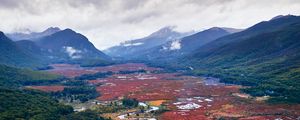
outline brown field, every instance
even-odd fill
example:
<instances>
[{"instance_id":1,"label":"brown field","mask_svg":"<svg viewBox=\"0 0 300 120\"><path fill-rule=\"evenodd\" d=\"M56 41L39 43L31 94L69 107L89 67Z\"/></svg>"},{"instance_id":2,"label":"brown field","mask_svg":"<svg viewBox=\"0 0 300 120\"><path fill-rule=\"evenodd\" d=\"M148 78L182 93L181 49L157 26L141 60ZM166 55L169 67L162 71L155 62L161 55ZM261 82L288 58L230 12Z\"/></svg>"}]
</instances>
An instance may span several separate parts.
<instances>
[{"instance_id":1,"label":"brown field","mask_svg":"<svg viewBox=\"0 0 300 120\"><path fill-rule=\"evenodd\" d=\"M98 80L93 80L89 81L89 82L94 84L101 83L105 84L97 88L98 91L101 92L102 96L97 99L105 101L118 99L119 97L128 96L126 97L136 98L141 101L148 101L161 99L168 100L172 100L176 99L176 95L173 94L177 94L179 93L173 91L173 90L181 87L183 81L179 81L165 80L163 79L171 78L176 76L176 74L146 74L148 75L142 74L130 74L124 75L116 74L109 78Z\"/></svg>"},{"instance_id":2,"label":"brown field","mask_svg":"<svg viewBox=\"0 0 300 120\"><path fill-rule=\"evenodd\" d=\"M135 74L121 75L117 74L105 79L88 81L91 83L103 83L104 85L97 87L97 91L101 92L102 96L96 99L105 101L114 100L123 97L135 98L141 101L151 102L157 105L162 103L167 106L170 111L164 113L159 116L159 119L166 120L200 120L222 118L229 119L240 119L249 120L262 119L260 120L269 119L274 119L278 118L285 119L296 119L300 114L300 105L270 105L264 102L257 101L246 94L240 93L239 89L243 86L231 85L232 86L221 85L205 85L202 79L189 76L177 76L180 74L174 73L172 74L141 74L143 75ZM194 103L202 106L199 108L184 110L179 109L174 104L181 100L178 99L186 99L185 103ZM193 98L197 97L201 98L200 102ZM205 99L213 100L211 101L205 101Z\"/></svg>"},{"instance_id":3,"label":"brown field","mask_svg":"<svg viewBox=\"0 0 300 120\"><path fill-rule=\"evenodd\" d=\"M221 118L232 120L230 119L253 120L264 120L268 119L273 120L279 118L285 120L296 120L300 115L300 105L289 105L281 104L273 105L266 103L261 98L257 99L246 94L241 93L239 90L242 86L232 85L228 86L223 84L215 84L211 85L206 83L207 78L200 78L189 76L182 76L178 73L168 73L156 74L149 73L145 74L115 74L112 76L107 78L95 80L90 80L89 83L94 84L102 83L102 85L97 87L97 91L102 95L96 99L103 101L117 100L123 97L135 98L140 101L147 102L155 106L161 104L167 107L170 111L165 112L158 116L159 119L166 120L206 120ZM71 77L77 76L83 74L88 74L98 72L112 71L116 73L117 71L127 70L131 71L143 69L150 71L159 70L162 69L148 67L143 64L138 64L128 63L130 64L115 65L103 67L85 68L83 69L76 65L54 65L56 68L50 72L56 73ZM43 89L47 91L51 91L51 89L47 90L47 88L40 87L34 87L38 89Z\"/></svg>"},{"instance_id":4,"label":"brown field","mask_svg":"<svg viewBox=\"0 0 300 120\"><path fill-rule=\"evenodd\" d=\"M154 106L159 106L163 104L165 102L167 102L167 100L155 100L153 101L149 101L149 105Z\"/></svg>"}]
</instances>

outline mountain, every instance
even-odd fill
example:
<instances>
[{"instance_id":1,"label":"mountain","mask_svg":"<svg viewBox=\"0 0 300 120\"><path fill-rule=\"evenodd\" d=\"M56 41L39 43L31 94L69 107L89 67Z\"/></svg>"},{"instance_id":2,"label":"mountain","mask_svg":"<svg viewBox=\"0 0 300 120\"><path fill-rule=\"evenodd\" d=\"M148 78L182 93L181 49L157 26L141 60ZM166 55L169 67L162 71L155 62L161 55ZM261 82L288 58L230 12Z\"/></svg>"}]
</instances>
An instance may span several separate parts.
<instances>
[{"instance_id":1,"label":"mountain","mask_svg":"<svg viewBox=\"0 0 300 120\"><path fill-rule=\"evenodd\" d=\"M3 32L0 32L0 64L3 64L15 66L25 67L32 66L30 67L40 64L39 58L34 57L31 53L27 51L22 51L24 50L20 47L14 42L7 37L6 36Z\"/></svg>"},{"instance_id":2,"label":"mountain","mask_svg":"<svg viewBox=\"0 0 300 120\"><path fill-rule=\"evenodd\" d=\"M227 45L229 45L233 43L240 42L251 37L255 36L260 34L273 32L276 31L281 30L285 27L290 26L299 22L299 17L297 16L293 16L287 15L289 16L284 16L276 19L272 19L269 21L264 21L257 24L241 32L240 32L223 37L218 39L213 42L211 42L202 47L197 50L198 52L195 54L199 57L205 57L210 55L213 53L217 53L215 52L219 50L217 49L222 49Z\"/></svg>"},{"instance_id":3,"label":"mountain","mask_svg":"<svg viewBox=\"0 0 300 120\"><path fill-rule=\"evenodd\" d=\"M129 58L132 56L134 56L141 53L141 51L143 51L153 47L161 45L169 41L180 38L187 35L189 33L180 33L173 30L175 28L173 27L165 27L155 32L144 38L133 40L128 41L124 42L117 46L112 47L106 50L105 51L106 54L116 57L123 57L128 59Z\"/></svg>"},{"instance_id":4,"label":"mountain","mask_svg":"<svg viewBox=\"0 0 300 120\"><path fill-rule=\"evenodd\" d=\"M179 63L183 63L184 66L190 66L193 68L192 73L199 75L203 75L216 76L222 79L222 81L232 83L247 85L252 87L243 90L255 96L269 95L273 98L269 101L278 102L293 102L300 103L299 99L300 85L299 79L300 69L300 17L288 15L289 16L284 16L268 21L261 22L241 32L222 37L203 46L198 49L191 55L178 62Z\"/></svg>"},{"instance_id":5,"label":"mountain","mask_svg":"<svg viewBox=\"0 0 300 120\"><path fill-rule=\"evenodd\" d=\"M183 38L170 41L164 44L145 51L145 54L141 55L142 56L137 56L137 58L145 58L148 60L168 60L176 58L181 57L190 53L200 47L216 39L230 34L242 30L231 28L224 28L214 27L209 29L208 29Z\"/></svg>"},{"instance_id":6,"label":"mountain","mask_svg":"<svg viewBox=\"0 0 300 120\"><path fill-rule=\"evenodd\" d=\"M67 29L60 31L48 36L43 37L36 41L35 42L39 47L43 49L48 51L51 55L52 59L58 60L60 61L80 59L97 59L110 60L110 57L103 53L97 49L95 47L85 36L70 29Z\"/></svg>"},{"instance_id":7,"label":"mountain","mask_svg":"<svg viewBox=\"0 0 300 120\"><path fill-rule=\"evenodd\" d=\"M48 82L54 81L54 82L61 78L61 76L56 75L43 72L35 71L27 69L23 69L9 66L0 64L0 74L1 72L0 79L0 87L12 88L16 88L25 85L35 84L39 83L40 84Z\"/></svg>"},{"instance_id":8,"label":"mountain","mask_svg":"<svg viewBox=\"0 0 300 120\"><path fill-rule=\"evenodd\" d=\"M38 68L53 62L62 62L90 63L90 61L96 62L98 64L107 64L111 59L111 58L94 47L94 45L84 36L70 29L67 29L45 36L35 40L26 40L12 41L1 32L0 37L0 48L1 52L0 59L0 64L3 64L20 67L25 67ZM50 29L45 31L51 31Z\"/></svg>"},{"instance_id":9,"label":"mountain","mask_svg":"<svg viewBox=\"0 0 300 120\"><path fill-rule=\"evenodd\" d=\"M15 41L15 42L19 48L23 51L25 51L35 58L38 58L45 63L51 62L49 61L53 58L52 57L51 53L47 50L40 47L33 41L29 40L21 40L19 41Z\"/></svg>"},{"instance_id":10,"label":"mountain","mask_svg":"<svg viewBox=\"0 0 300 120\"><path fill-rule=\"evenodd\" d=\"M235 33L243 31L245 29L241 29L231 28L226 27L222 27L220 28L230 33Z\"/></svg>"},{"instance_id":11,"label":"mountain","mask_svg":"<svg viewBox=\"0 0 300 120\"><path fill-rule=\"evenodd\" d=\"M9 38L15 41L22 40L35 40L40 38L43 37L53 34L57 32L61 31L60 28L56 27L51 27L45 30L46 31L38 32L22 33L14 33L6 34Z\"/></svg>"}]
</instances>

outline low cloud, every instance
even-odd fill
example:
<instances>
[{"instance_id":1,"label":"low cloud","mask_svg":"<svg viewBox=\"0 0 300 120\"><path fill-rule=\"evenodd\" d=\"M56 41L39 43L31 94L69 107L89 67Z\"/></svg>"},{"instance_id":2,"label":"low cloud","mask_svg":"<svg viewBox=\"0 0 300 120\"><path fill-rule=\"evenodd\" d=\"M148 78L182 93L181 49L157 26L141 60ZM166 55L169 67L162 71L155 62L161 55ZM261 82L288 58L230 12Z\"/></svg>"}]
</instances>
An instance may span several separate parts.
<instances>
[{"instance_id":1,"label":"low cloud","mask_svg":"<svg viewBox=\"0 0 300 120\"><path fill-rule=\"evenodd\" d=\"M176 50L181 49L181 45L180 40L174 40L176 41L172 41L170 48L170 50Z\"/></svg>"},{"instance_id":2,"label":"low cloud","mask_svg":"<svg viewBox=\"0 0 300 120\"><path fill-rule=\"evenodd\" d=\"M73 59L77 59L82 57L80 54L83 52L80 50L78 50L72 47L68 46L64 46L65 51L69 56L70 57Z\"/></svg>"}]
</instances>

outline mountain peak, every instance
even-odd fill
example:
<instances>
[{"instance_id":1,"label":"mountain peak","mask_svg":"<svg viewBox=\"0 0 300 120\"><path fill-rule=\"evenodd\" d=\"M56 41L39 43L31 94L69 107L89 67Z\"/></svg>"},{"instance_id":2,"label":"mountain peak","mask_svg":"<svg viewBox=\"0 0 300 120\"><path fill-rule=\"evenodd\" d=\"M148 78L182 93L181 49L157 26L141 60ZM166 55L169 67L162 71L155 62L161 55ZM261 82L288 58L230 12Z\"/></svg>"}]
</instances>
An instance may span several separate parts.
<instances>
[{"instance_id":1,"label":"mountain peak","mask_svg":"<svg viewBox=\"0 0 300 120\"><path fill-rule=\"evenodd\" d=\"M4 33L1 31L0 32L0 41L4 40L2 39L6 37Z\"/></svg>"},{"instance_id":2,"label":"mountain peak","mask_svg":"<svg viewBox=\"0 0 300 120\"><path fill-rule=\"evenodd\" d=\"M69 28L67 28L58 32L57 33L65 35L70 35L78 33L73 30Z\"/></svg>"},{"instance_id":3,"label":"mountain peak","mask_svg":"<svg viewBox=\"0 0 300 120\"><path fill-rule=\"evenodd\" d=\"M165 27L164 27L158 30L159 31L171 31L177 27L175 26L167 26Z\"/></svg>"},{"instance_id":4,"label":"mountain peak","mask_svg":"<svg viewBox=\"0 0 300 120\"><path fill-rule=\"evenodd\" d=\"M287 15L279 15L272 18L271 20L275 20L281 18L289 17L293 17L294 15L289 14Z\"/></svg>"},{"instance_id":5,"label":"mountain peak","mask_svg":"<svg viewBox=\"0 0 300 120\"><path fill-rule=\"evenodd\" d=\"M44 31L42 32L50 32L52 33L57 32L62 30L58 27L50 27L48 28Z\"/></svg>"},{"instance_id":6,"label":"mountain peak","mask_svg":"<svg viewBox=\"0 0 300 120\"><path fill-rule=\"evenodd\" d=\"M208 29L209 30L213 30L217 31L218 30L224 30L222 28L218 27L213 27Z\"/></svg>"},{"instance_id":7,"label":"mountain peak","mask_svg":"<svg viewBox=\"0 0 300 120\"><path fill-rule=\"evenodd\" d=\"M67 28L62 31L64 32L77 33L75 31L69 28Z\"/></svg>"},{"instance_id":8,"label":"mountain peak","mask_svg":"<svg viewBox=\"0 0 300 120\"><path fill-rule=\"evenodd\" d=\"M226 27L222 27L222 29L230 33L235 33L243 31L245 29L239 29Z\"/></svg>"},{"instance_id":9,"label":"mountain peak","mask_svg":"<svg viewBox=\"0 0 300 120\"><path fill-rule=\"evenodd\" d=\"M174 29L175 28L177 27L175 26L168 26L164 27L155 32L150 35L151 36L163 36L167 34L175 32Z\"/></svg>"},{"instance_id":10,"label":"mountain peak","mask_svg":"<svg viewBox=\"0 0 300 120\"><path fill-rule=\"evenodd\" d=\"M204 31L225 31L229 33L234 33L242 31L244 29L240 29L225 27L214 27L210 28Z\"/></svg>"},{"instance_id":11,"label":"mountain peak","mask_svg":"<svg viewBox=\"0 0 300 120\"><path fill-rule=\"evenodd\" d=\"M15 41L27 39L25 40L34 40L47 36L51 35L57 32L61 31L61 29L57 27L50 27L45 30L41 32L35 32L19 33L19 32L7 34L7 36L11 39ZM30 31L29 29L28 31Z\"/></svg>"},{"instance_id":12,"label":"mountain peak","mask_svg":"<svg viewBox=\"0 0 300 120\"><path fill-rule=\"evenodd\" d=\"M5 35L1 30L0 32L0 36L1 36Z\"/></svg>"},{"instance_id":13,"label":"mountain peak","mask_svg":"<svg viewBox=\"0 0 300 120\"><path fill-rule=\"evenodd\" d=\"M111 58L98 50L94 46L84 35L80 34L69 28L62 30L46 37L41 38L37 41L36 42L38 46L44 49L49 49L54 53L59 53L58 57L57 55L53 56L56 57L62 60L75 59L87 58L92 59L99 59L97 58L105 59L109 59Z\"/></svg>"},{"instance_id":14,"label":"mountain peak","mask_svg":"<svg viewBox=\"0 0 300 120\"><path fill-rule=\"evenodd\" d=\"M6 39L4 40L9 39L5 34L4 32L0 31L0 40L3 40Z\"/></svg>"}]
</instances>

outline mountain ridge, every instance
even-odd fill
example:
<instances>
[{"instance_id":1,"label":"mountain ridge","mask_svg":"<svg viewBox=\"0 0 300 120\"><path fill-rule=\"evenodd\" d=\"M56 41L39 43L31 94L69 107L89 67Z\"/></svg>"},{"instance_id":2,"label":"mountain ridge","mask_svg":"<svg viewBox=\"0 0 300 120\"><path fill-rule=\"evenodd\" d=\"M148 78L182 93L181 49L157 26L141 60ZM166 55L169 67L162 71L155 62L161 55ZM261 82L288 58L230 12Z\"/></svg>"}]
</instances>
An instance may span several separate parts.
<instances>
[{"instance_id":1,"label":"mountain ridge","mask_svg":"<svg viewBox=\"0 0 300 120\"><path fill-rule=\"evenodd\" d=\"M207 29L182 38L176 40L170 41L160 46L155 47L151 49L149 49L143 54L139 56L136 56L137 59L157 60L173 60L177 58L182 57L190 53L198 48L203 45L212 41L216 39L230 34L234 32L233 30L237 31L238 29L231 28L227 28L226 30L221 27L213 27L208 29ZM232 31L226 31L230 29Z\"/></svg>"},{"instance_id":2,"label":"mountain ridge","mask_svg":"<svg viewBox=\"0 0 300 120\"><path fill-rule=\"evenodd\" d=\"M184 36L189 33L181 33L174 31L174 27L172 27L168 26L160 29L145 37L138 39L137 39L126 41L120 44L121 45L114 46L105 50L104 52L114 57L127 57L129 58L134 55L139 54L140 51L143 51L153 47L158 46L167 42L174 39L180 38Z\"/></svg>"},{"instance_id":3,"label":"mountain ridge","mask_svg":"<svg viewBox=\"0 0 300 120\"><path fill-rule=\"evenodd\" d=\"M57 27L50 27L45 30L41 32L37 32L23 33L19 32L11 33L6 34L8 37L14 41L25 40L34 40L50 35L55 33L61 31L61 29Z\"/></svg>"},{"instance_id":4,"label":"mountain ridge","mask_svg":"<svg viewBox=\"0 0 300 120\"><path fill-rule=\"evenodd\" d=\"M87 58L85 59L92 58L97 58L101 59L110 60L110 57L105 54L99 50L83 35L74 31L71 29L67 28L67 29L57 32L53 34L40 39L34 42L42 48L47 50L55 56L60 59L62 58L65 59L76 59ZM68 54L68 56L65 55Z\"/></svg>"},{"instance_id":5,"label":"mountain ridge","mask_svg":"<svg viewBox=\"0 0 300 120\"><path fill-rule=\"evenodd\" d=\"M196 75L214 76L220 78L223 82L246 85L246 86L252 86L241 90L254 96L263 96L267 95L271 97L270 101L277 102L281 102L286 101L292 103L299 103L299 94L296 92L300 92L299 83L300 75L299 77L300 64L299 60L300 56L300 16L286 16L271 20L262 22L261 22L241 32L222 37L201 47L188 56L177 62L178 64L183 63L182 65L186 67L190 66L193 68L192 73Z\"/></svg>"},{"instance_id":6,"label":"mountain ridge","mask_svg":"<svg viewBox=\"0 0 300 120\"><path fill-rule=\"evenodd\" d=\"M39 59L34 57L33 55L26 51L23 51L18 45L7 37L4 33L0 31L0 53L1 51L0 59L0 63L2 64L14 66L19 66L23 67L30 66L34 66L40 64Z\"/></svg>"}]
</instances>

